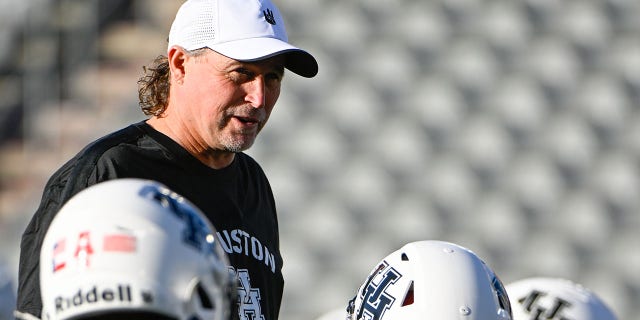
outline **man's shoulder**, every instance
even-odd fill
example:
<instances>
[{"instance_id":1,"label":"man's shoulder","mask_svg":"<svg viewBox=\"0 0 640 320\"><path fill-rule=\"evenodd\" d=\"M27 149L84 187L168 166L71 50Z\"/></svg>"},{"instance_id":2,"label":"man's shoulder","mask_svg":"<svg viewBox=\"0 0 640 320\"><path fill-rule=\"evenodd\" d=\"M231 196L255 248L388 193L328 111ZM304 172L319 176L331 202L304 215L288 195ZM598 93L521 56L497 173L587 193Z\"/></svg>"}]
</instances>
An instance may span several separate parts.
<instances>
[{"instance_id":1,"label":"man's shoulder","mask_svg":"<svg viewBox=\"0 0 640 320\"><path fill-rule=\"evenodd\" d=\"M136 123L108 134L90 143L75 156L76 160L94 160L99 158L107 151L116 147L124 145L137 145L142 138L146 136L145 131L141 128L145 125L142 123Z\"/></svg>"},{"instance_id":2,"label":"man's shoulder","mask_svg":"<svg viewBox=\"0 0 640 320\"><path fill-rule=\"evenodd\" d=\"M59 168L51 177L49 183L65 183L69 176L75 176L82 172L88 174L94 171L99 161L104 161L104 159L112 157L119 152L112 152L124 145L133 145L137 144L139 140L145 136L144 131L140 129L140 123L136 123L108 134L91 142Z\"/></svg>"}]
</instances>

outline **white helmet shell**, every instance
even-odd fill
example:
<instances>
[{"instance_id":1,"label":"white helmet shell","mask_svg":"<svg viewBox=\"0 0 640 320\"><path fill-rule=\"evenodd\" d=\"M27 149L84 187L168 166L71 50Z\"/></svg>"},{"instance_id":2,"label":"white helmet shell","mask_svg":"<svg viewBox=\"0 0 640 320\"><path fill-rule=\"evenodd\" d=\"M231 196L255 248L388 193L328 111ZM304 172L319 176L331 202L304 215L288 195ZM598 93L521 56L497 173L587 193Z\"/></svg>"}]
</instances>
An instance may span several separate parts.
<instances>
[{"instance_id":1,"label":"white helmet shell","mask_svg":"<svg viewBox=\"0 0 640 320\"><path fill-rule=\"evenodd\" d=\"M329 311L323 314L315 320L346 320L347 318L347 312L345 307L341 307Z\"/></svg>"},{"instance_id":2,"label":"white helmet shell","mask_svg":"<svg viewBox=\"0 0 640 320\"><path fill-rule=\"evenodd\" d=\"M568 279L540 277L533 277L524 279L508 284L506 288L510 298L513 309L514 320L547 319L582 320L613 320L617 319L612 311L595 293Z\"/></svg>"},{"instance_id":3,"label":"white helmet shell","mask_svg":"<svg viewBox=\"0 0 640 320\"><path fill-rule=\"evenodd\" d=\"M448 242L427 240L409 243L389 255L378 264L356 294L349 307L350 320L410 320L417 319L460 320L510 320L511 316L508 298L500 281L479 257L466 248Z\"/></svg>"},{"instance_id":4,"label":"white helmet shell","mask_svg":"<svg viewBox=\"0 0 640 320\"><path fill-rule=\"evenodd\" d=\"M40 258L41 295L43 303L43 320L62 320L109 314L148 314L181 320L192 319L228 319L235 290L234 281L229 271L227 257L215 237L215 229L203 214L189 201L157 182L138 179L114 179L94 185L78 193L65 204L54 218L43 240Z\"/></svg>"}]
</instances>

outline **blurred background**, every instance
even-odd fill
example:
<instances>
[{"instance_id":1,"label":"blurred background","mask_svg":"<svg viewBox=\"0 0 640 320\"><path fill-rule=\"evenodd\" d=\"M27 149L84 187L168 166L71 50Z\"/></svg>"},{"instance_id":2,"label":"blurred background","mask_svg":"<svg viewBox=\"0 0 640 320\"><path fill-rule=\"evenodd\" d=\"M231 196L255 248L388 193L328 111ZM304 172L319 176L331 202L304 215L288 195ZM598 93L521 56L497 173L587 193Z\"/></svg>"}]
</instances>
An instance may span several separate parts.
<instances>
[{"instance_id":1,"label":"blurred background","mask_svg":"<svg viewBox=\"0 0 640 320\"><path fill-rule=\"evenodd\" d=\"M312 319L332 309L344 307L377 262L407 242L426 239L448 240L474 250L508 283L529 276L567 277L597 292L623 320L640 319L640 45L640 2L635 0L353 0L274 0L284 17L291 42L315 54L321 71L313 80L287 73L280 99L271 120L249 153L259 161L270 178L278 204L286 284L281 316L283 320ZM169 26L181 0L0 0L0 296L0 320L14 297L20 235L38 205L47 177L91 140L144 118L137 105L137 83L144 65L165 51Z\"/></svg>"}]
</instances>

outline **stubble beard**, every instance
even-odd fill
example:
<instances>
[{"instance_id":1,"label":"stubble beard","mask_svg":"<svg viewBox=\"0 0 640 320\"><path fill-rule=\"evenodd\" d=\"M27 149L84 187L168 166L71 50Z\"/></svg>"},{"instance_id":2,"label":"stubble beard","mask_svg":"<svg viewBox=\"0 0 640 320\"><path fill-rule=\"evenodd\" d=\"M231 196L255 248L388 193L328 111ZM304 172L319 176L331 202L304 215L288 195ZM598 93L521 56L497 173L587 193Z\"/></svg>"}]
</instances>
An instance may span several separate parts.
<instances>
[{"instance_id":1,"label":"stubble beard","mask_svg":"<svg viewBox=\"0 0 640 320\"><path fill-rule=\"evenodd\" d=\"M220 137L219 141L225 151L236 153L244 151L250 148L254 143L256 139L258 134L263 128L265 123L261 123L256 131L252 130L241 130L237 131L229 127L230 118L226 118L223 122L219 124ZM225 131L226 128L229 131Z\"/></svg>"},{"instance_id":2,"label":"stubble beard","mask_svg":"<svg viewBox=\"0 0 640 320\"><path fill-rule=\"evenodd\" d=\"M250 148L254 143L258 133L256 132L242 132L232 131L221 135L220 142L224 150L229 152L238 153L246 150Z\"/></svg>"},{"instance_id":3,"label":"stubble beard","mask_svg":"<svg viewBox=\"0 0 640 320\"><path fill-rule=\"evenodd\" d=\"M229 136L225 136L221 141L221 143L225 151L236 153L238 153L246 150L250 148L253 144L254 139L250 140L252 141L247 141L243 139L239 139Z\"/></svg>"}]
</instances>

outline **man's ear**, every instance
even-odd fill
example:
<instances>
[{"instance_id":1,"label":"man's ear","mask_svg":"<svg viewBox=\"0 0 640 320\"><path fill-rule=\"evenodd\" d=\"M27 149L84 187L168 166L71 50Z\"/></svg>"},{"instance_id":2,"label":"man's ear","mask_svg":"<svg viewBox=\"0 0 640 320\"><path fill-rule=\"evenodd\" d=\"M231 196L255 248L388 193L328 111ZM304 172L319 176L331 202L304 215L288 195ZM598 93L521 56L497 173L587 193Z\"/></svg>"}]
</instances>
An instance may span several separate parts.
<instances>
[{"instance_id":1,"label":"man's ear","mask_svg":"<svg viewBox=\"0 0 640 320\"><path fill-rule=\"evenodd\" d=\"M172 82L174 81L180 83L182 82L185 75L185 68L184 66L187 56L185 49L179 46L172 46L168 52L168 60L170 71L171 78L170 81Z\"/></svg>"}]
</instances>

